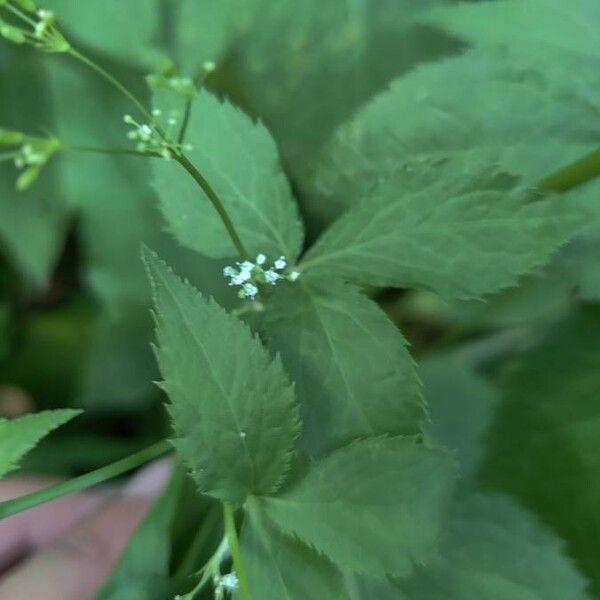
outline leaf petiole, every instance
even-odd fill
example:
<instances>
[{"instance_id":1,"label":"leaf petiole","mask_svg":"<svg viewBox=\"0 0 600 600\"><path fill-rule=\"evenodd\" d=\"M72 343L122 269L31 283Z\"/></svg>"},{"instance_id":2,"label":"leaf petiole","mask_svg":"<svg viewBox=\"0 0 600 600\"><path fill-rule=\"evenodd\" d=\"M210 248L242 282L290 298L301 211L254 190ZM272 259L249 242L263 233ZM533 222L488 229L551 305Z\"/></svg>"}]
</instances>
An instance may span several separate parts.
<instances>
[{"instance_id":1,"label":"leaf petiole","mask_svg":"<svg viewBox=\"0 0 600 600\"><path fill-rule=\"evenodd\" d=\"M163 440L151 446L115 462L75 478L24 496L11 500L0 502L0 520L59 498L63 496L78 492L130 471L170 451L172 447L168 440Z\"/></svg>"},{"instance_id":2,"label":"leaf petiole","mask_svg":"<svg viewBox=\"0 0 600 600\"><path fill-rule=\"evenodd\" d=\"M554 172L547 177L538 182L537 188L542 191L564 192L584 184L593 179L600 176L600 149L597 149L563 168Z\"/></svg>"}]
</instances>

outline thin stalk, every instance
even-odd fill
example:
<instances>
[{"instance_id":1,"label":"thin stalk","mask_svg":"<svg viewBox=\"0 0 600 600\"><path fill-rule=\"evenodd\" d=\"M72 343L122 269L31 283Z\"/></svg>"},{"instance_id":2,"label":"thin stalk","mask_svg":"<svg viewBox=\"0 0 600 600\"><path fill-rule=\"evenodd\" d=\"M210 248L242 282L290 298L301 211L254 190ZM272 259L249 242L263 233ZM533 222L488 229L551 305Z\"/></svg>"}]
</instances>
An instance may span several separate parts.
<instances>
[{"instance_id":1,"label":"thin stalk","mask_svg":"<svg viewBox=\"0 0 600 600\"><path fill-rule=\"evenodd\" d=\"M67 495L81 491L132 470L170 451L172 447L166 439L149 447L101 468L69 480L33 493L8 501L0 502L0 520Z\"/></svg>"},{"instance_id":2,"label":"thin stalk","mask_svg":"<svg viewBox=\"0 0 600 600\"><path fill-rule=\"evenodd\" d=\"M538 182L537 187L540 191L545 191L564 192L579 186L599 176L600 176L600 149L597 149L560 170L556 171L545 178Z\"/></svg>"},{"instance_id":3,"label":"thin stalk","mask_svg":"<svg viewBox=\"0 0 600 600\"><path fill-rule=\"evenodd\" d=\"M182 154L178 154L173 157L192 177L205 193L213 206L217 211L222 221L226 228L229 235L241 258L245 260L249 260L249 255L242 242L237 232L235 227L221 201L216 193L208 182L189 160Z\"/></svg>"},{"instance_id":4,"label":"thin stalk","mask_svg":"<svg viewBox=\"0 0 600 600\"><path fill-rule=\"evenodd\" d=\"M149 157L162 158L162 156L155 152L142 152L134 149L122 148L111 148L88 145L74 145L65 143L60 145L62 150L104 154L113 155L128 155L144 157Z\"/></svg>"},{"instance_id":5,"label":"thin stalk","mask_svg":"<svg viewBox=\"0 0 600 600\"><path fill-rule=\"evenodd\" d=\"M69 54L93 70L106 80L132 102L138 110L149 122L152 121L152 116L149 111L145 108L141 101L113 76L99 65L75 49L71 47L68 51Z\"/></svg>"},{"instance_id":6,"label":"thin stalk","mask_svg":"<svg viewBox=\"0 0 600 600\"><path fill-rule=\"evenodd\" d=\"M183 153L176 153L173 158L191 175L198 185L202 188L219 215L241 259L248 260L249 256L240 238L232 221L219 197L209 183ZM68 52L72 56L93 70L105 79L131 101L148 122L152 122L152 116L139 100L122 84L118 80L96 63L75 49L71 47ZM182 128L179 135L184 136L190 114L186 108L186 114ZM154 129L165 139L165 135L159 127Z\"/></svg>"},{"instance_id":7,"label":"thin stalk","mask_svg":"<svg viewBox=\"0 0 600 600\"><path fill-rule=\"evenodd\" d=\"M37 23L27 15L21 11L21 10L7 2L4 6L11 12L16 16L27 23L34 28L36 27Z\"/></svg>"},{"instance_id":8,"label":"thin stalk","mask_svg":"<svg viewBox=\"0 0 600 600\"><path fill-rule=\"evenodd\" d=\"M191 114L192 104L192 100L188 99L185 104L183 119L181 127L179 133L177 141L179 145L183 144L187 131Z\"/></svg>"},{"instance_id":9,"label":"thin stalk","mask_svg":"<svg viewBox=\"0 0 600 600\"><path fill-rule=\"evenodd\" d=\"M241 597L245 600L252 600L252 596L240 548L234 516L234 510L231 504L224 502L223 508L225 531L235 571L239 582Z\"/></svg>"}]
</instances>

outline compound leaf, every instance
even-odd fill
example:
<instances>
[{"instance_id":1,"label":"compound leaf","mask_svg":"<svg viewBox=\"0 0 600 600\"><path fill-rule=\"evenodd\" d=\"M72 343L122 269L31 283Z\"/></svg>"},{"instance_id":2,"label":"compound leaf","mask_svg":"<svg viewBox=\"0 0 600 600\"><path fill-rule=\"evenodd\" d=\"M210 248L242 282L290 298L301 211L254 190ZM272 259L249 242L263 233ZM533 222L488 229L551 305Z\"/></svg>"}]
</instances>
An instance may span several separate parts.
<instances>
[{"instance_id":1,"label":"compound leaf","mask_svg":"<svg viewBox=\"0 0 600 600\"><path fill-rule=\"evenodd\" d=\"M186 141L194 148L186 154L215 190L234 223L242 240L252 255L262 253L274 258L283 254L291 260L296 259L302 243L303 233L296 205L286 178L280 166L276 145L262 123L255 123L227 101L222 102L210 93L203 90L194 101ZM155 161L154 166L154 183L160 199L162 210L173 234L182 244L207 256L218 258L237 256L236 251L218 214L196 182L174 161Z\"/></svg>"},{"instance_id":2,"label":"compound leaf","mask_svg":"<svg viewBox=\"0 0 600 600\"><path fill-rule=\"evenodd\" d=\"M259 500L265 512L283 531L289 532L326 555L336 563L355 571L381 575L388 573L401 576L409 573L415 564L421 564L429 558L436 542L444 505L450 494L455 473L453 458L444 451L425 447L410 437L385 438L381 437L357 441L329 455L312 466L305 476L280 496Z\"/></svg>"},{"instance_id":3,"label":"compound leaf","mask_svg":"<svg viewBox=\"0 0 600 600\"><path fill-rule=\"evenodd\" d=\"M548 54L573 55L579 60L586 59L600 60L600 5L594 0L575 0L566 4L561 0L501 0L475 4L463 2L455 6L441 8L437 7L424 15L423 20L445 29L471 42L484 45L509 44L519 52L531 56L543 57L547 60ZM549 63L546 68L554 68Z\"/></svg>"},{"instance_id":4,"label":"compound leaf","mask_svg":"<svg viewBox=\"0 0 600 600\"><path fill-rule=\"evenodd\" d=\"M241 539L242 554L248 571L251 589L254 595L262 600L303 600L314 597L320 600L345 600L345 596L340 574L330 561L298 540L279 531L263 513L259 502L251 498L247 504L247 511Z\"/></svg>"},{"instance_id":5,"label":"compound leaf","mask_svg":"<svg viewBox=\"0 0 600 600\"><path fill-rule=\"evenodd\" d=\"M381 286L420 287L430 289L445 297L468 298L478 297L514 285L520 276L546 261L574 230L568 204L561 197L539 197L523 189L508 189L494 180L493 171L488 170L474 190L470 174L460 175L431 185L420 191L406 190L404 173L399 172L386 180L358 205L336 221L307 254L305 268L324 277L337 277L359 283Z\"/></svg>"},{"instance_id":6,"label":"compound leaf","mask_svg":"<svg viewBox=\"0 0 600 600\"><path fill-rule=\"evenodd\" d=\"M439 554L431 563L417 570L413 576L399 585L408 600L462 600L473 598L484 600L589 600L586 590L586 582L565 554L562 543L532 516L507 497L489 494L472 494L457 497L450 515L448 525L442 537Z\"/></svg>"},{"instance_id":7,"label":"compound leaf","mask_svg":"<svg viewBox=\"0 0 600 600\"><path fill-rule=\"evenodd\" d=\"M419 190L440 180L445 183L457 174L471 177L476 185L480 175L477 164L492 166L518 177L521 185L532 186L540 179L596 148L600 129L596 117L598 108L590 98L572 97L566 102L541 81L518 70L518 57L511 61L499 51L477 49L458 57L421 67L393 82L389 89L375 97L348 122L337 130L333 139L316 160L310 178L311 208L327 220L359 202L379 181L400 168L405 173L403 187Z\"/></svg>"},{"instance_id":8,"label":"compound leaf","mask_svg":"<svg viewBox=\"0 0 600 600\"><path fill-rule=\"evenodd\" d=\"M0 419L0 478L18 468L19 461L31 450L36 446L39 441L56 428L78 415L81 411L68 409L62 409L29 414L13 420Z\"/></svg>"},{"instance_id":9,"label":"compound leaf","mask_svg":"<svg viewBox=\"0 0 600 600\"><path fill-rule=\"evenodd\" d=\"M225 311L211 299L206 299L188 283L180 279L154 254L146 251L145 259L153 288L159 348L157 352L160 369L165 380L163 386L171 401L169 408L177 436L176 447L192 469L192 474L202 492L228 502L241 503L248 494L271 494L278 488L288 468L299 425L293 390L278 359L272 360L259 341L242 322Z\"/></svg>"},{"instance_id":10,"label":"compound leaf","mask_svg":"<svg viewBox=\"0 0 600 600\"><path fill-rule=\"evenodd\" d=\"M351 286L303 277L296 285L281 286L271 299L263 327L268 346L281 354L284 365L294 381L303 417L302 447L314 454L333 449L358 437L386 434L413 434L419 431L424 412L419 382L403 336L376 304Z\"/></svg>"}]
</instances>

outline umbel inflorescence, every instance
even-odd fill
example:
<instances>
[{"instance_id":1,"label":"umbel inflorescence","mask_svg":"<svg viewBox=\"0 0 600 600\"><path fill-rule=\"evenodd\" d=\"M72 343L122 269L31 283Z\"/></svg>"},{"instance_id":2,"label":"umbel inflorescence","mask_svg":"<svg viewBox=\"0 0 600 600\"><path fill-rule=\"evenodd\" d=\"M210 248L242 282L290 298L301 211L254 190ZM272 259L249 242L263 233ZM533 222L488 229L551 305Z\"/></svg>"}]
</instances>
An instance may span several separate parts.
<instances>
[{"instance_id":1,"label":"umbel inflorescence","mask_svg":"<svg viewBox=\"0 0 600 600\"><path fill-rule=\"evenodd\" d=\"M237 262L236 267L230 266L226 266L223 271L223 274L230 279L229 286L242 286L237 295L241 298L246 298L255 299L258 295L260 286L269 285L274 285L280 280L295 281L300 277L300 272L296 270L286 271L288 264L285 257L281 256L274 261L271 267L266 268L267 257L263 254L258 254L254 263L250 261Z\"/></svg>"}]
</instances>

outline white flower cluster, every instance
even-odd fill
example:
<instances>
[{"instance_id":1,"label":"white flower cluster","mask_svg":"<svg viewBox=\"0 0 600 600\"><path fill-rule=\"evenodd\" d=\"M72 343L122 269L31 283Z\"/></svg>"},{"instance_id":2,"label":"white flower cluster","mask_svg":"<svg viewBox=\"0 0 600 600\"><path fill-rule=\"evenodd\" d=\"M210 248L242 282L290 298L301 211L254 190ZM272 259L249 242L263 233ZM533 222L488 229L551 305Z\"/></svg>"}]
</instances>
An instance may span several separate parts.
<instances>
[{"instance_id":1,"label":"white flower cluster","mask_svg":"<svg viewBox=\"0 0 600 600\"><path fill-rule=\"evenodd\" d=\"M241 298L246 298L255 299L259 292L259 286L267 284L274 285L280 280L296 281L299 277L300 273L294 270L287 273L283 273L287 266L287 260L282 256L277 259L270 268L266 269L265 266L267 260L265 254L259 254L256 258L256 262L246 261L236 263L237 267L229 266L225 267L223 271L224 276L230 278L229 286L242 286L237 295Z\"/></svg>"},{"instance_id":2,"label":"white flower cluster","mask_svg":"<svg viewBox=\"0 0 600 600\"><path fill-rule=\"evenodd\" d=\"M21 169L27 166L44 164L48 158L48 152L36 148L30 143L26 143L21 148L19 152L14 159L14 163L17 168Z\"/></svg>"},{"instance_id":3,"label":"white flower cluster","mask_svg":"<svg viewBox=\"0 0 600 600\"><path fill-rule=\"evenodd\" d=\"M55 18L53 12L48 10L42 9L38 9L37 14L39 21L35 24L34 31L34 37L43 40L49 28L51 28L55 21Z\"/></svg>"},{"instance_id":4,"label":"white flower cluster","mask_svg":"<svg viewBox=\"0 0 600 600\"><path fill-rule=\"evenodd\" d=\"M192 146L188 144L181 145L175 144L169 141L174 128L177 124L177 120L174 115L170 115L166 122L167 124L167 130L162 135L157 128L153 120L163 115L159 108L152 111L153 123L139 123L134 120L132 116L128 114L123 117L124 122L133 127L127 134L128 139L137 141L136 150L139 152L154 152L159 154L164 158L168 160L172 158L174 152L178 153L182 150L193 150Z\"/></svg>"},{"instance_id":5,"label":"white flower cluster","mask_svg":"<svg viewBox=\"0 0 600 600\"><path fill-rule=\"evenodd\" d=\"M238 578L234 571L226 574L222 576L219 582L219 586L224 589L228 591L234 591L238 588L239 582Z\"/></svg>"}]
</instances>

